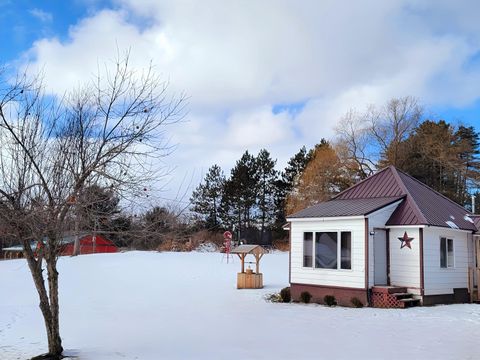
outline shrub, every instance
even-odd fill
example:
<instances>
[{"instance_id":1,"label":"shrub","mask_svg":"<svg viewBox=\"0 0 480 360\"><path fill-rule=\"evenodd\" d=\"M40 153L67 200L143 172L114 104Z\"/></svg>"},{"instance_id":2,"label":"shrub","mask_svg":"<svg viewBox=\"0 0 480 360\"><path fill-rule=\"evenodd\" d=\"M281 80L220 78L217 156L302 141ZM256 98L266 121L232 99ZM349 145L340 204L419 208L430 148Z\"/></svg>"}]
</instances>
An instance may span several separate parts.
<instances>
[{"instance_id":1,"label":"shrub","mask_svg":"<svg viewBox=\"0 0 480 360\"><path fill-rule=\"evenodd\" d=\"M305 291L300 294L300 300L304 303L309 303L311 299L312 295L307 291Z\"/></svg>"},{"instance_id":2,"label":"shrub","mask_svg":"<svg viewBox=\"0 0 480 360\"><path fill-rule=\"evenodd\" d=\"M265 300L271 302L280 303L278 302L283 302L283 299L282 299L280 294L278 293L271 293L273 294L269 294L265 295Z\"/></svg>"},{"instance_id":3,"label":"shrub","mask_svg":"<svg viewBox=\"0 0 480 360\"><path fill-rule=\"evenodd\" d=\"M356 297L352 297L350 301L351 301L352 305L356 308L361 308L365 305Z\"/></svg>"},{"instance_id":4,"label":"shrub","mask_svg":"<svg viewBox=\"0 0 480 360\"><path fill-rule=\"evenodd\" d=\"M285 287L280 291L280 295L282 302L287 303L289 303L291 300L291 296L290 287Z\"/></svg>"},{"instance_id":5,"label":"shrub","mask_svg":"<svg viewBox=\"0 0 480 360\"><path fill-rule=\"evenodd\" d=\"M338 304L337 303L335 296L331 295L326 295L324 298L324 303L329 306L333 306Z\"/></svg>"}]
</instances>

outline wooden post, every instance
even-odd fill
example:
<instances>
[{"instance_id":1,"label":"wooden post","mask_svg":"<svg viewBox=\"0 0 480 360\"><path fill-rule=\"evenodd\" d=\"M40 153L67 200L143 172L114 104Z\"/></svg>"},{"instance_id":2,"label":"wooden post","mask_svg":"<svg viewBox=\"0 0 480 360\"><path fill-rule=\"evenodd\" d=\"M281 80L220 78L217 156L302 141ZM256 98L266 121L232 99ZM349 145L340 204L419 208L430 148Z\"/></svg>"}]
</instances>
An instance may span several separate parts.
<instances>
[{"instance_id":1,"label":"wooden post","mask_svg":"<svg viewBox=\"0 0 480 360\"><path fill-rule=\"evenodd\" d=\"M477 292L477 301L480 301L480 239L477 239L476 242L476 274Z\"/></svg>"},{"instance_id":2,"label":"wooden post","mask_svg":"<svg viewBox=\"0 0 480 360\"><path fill-rule=\"evenodd\" d=\"M475 300L480 301L480 288L479 284L480 272L480 268L478 268L476 269L477 285L477 299Z\"/></svg>"},{"instance_id":3,"label":"wooden post","mask_svg":"<svg viewBox=\"0 0 480 360\"><path fill-rule=\"evenodd\" d=\"M470 300L470 303L472 303L474 294L473 295L474 289L474 269L470 267L468 269L468 288Z\"/></svg>"},{"instance_id":4,"label":"wooden post","mask_svg":"<svg viewBox=\"0 0 480 360\"><path fill-rule=\"evenodd\" d=\"M244 273L245 272L244 269L245 256L246 256L245 254L241 254L241 273Z\"/></svg>"},{"instance_id":5,"label":"wooden post","mask_svg":"<svg viewBox=\"0 0 480 360\"><path fill-rule=\"evenodd\" d=\"M256 273L258 274L260 273L259 268L259 264L260 260L263 256L263 254L255 254L256 264Z\"/></svg>"}]
</instances>

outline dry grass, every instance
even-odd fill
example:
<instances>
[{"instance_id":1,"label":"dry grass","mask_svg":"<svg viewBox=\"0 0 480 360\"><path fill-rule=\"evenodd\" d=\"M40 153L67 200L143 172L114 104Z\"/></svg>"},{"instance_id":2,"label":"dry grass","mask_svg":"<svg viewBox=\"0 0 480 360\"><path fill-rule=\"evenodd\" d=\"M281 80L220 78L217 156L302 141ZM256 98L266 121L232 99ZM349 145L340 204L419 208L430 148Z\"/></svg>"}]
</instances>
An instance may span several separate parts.
<instances>
[{"instance_id":1,"label":"dry grass","mask_svg":"<svg viewBox=\"0 0 480 360\"><path fill-rule=\"evenodd\" d=\"M283 239L281 240L274 240L272 246L273 244L273 248L280 251L289 251L289 240L287 239Z\"/></svg>"},{"instance_id":2,"label":"dry grass","mask_svg":"<svg viewBox=\"0 0 480 360\"><path fill-rule=\"evenodd\" d=\"M197 249L200 244L209 243L213 243L220 249L223 245L223 235L219 233L213 233L206 230L202 230L192 234L186 242L184 239L180 240L173 237L169 238L165 240L158 246L156 250L161 252L164 251L170 251L189 252Z\"/></svg>"}]
</instances>

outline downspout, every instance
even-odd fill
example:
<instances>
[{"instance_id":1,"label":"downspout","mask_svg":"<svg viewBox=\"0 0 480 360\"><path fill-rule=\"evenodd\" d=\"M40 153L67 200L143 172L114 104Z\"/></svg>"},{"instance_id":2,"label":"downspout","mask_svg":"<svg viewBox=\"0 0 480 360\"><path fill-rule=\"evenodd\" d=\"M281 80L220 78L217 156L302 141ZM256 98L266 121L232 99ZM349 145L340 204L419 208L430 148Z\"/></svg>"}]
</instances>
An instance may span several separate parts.
<instances>
[{"instance_id":1,"label":"downspout","mask_svg":"<svg viewBox=\"0 0 480 360\"><path fill-rule=\"evenodd\" d=\"M424 249L423 242L424 244L423 237L423 228L419 228L419 247L420 267L420 292L422 300L421 299L422 303L423 306L424 290L424 280L425 276L424 271Z\"/></svg>"},{"instance_id":2,"label":"downspout","mask_svg":"<svg viewBox=\"0 0 480 360\"><path fill-rule=\"evenodd\" d=\"M292 240L292 223L290 220L289 225L289 287L291 284L291 258Z\"/></svg>"},{"instance_id":3,"label":"downspout","mask_svg":"<svg viewBox=\"0 0 480 360\"><path fill-rule=\"evenodd\" d=\"M367 299L368 306L371 306L371 299L369 285L369 222L368 217L365 217L365 247L364 245L365 251L365 287Z\"/></svg>"}]
</instances>

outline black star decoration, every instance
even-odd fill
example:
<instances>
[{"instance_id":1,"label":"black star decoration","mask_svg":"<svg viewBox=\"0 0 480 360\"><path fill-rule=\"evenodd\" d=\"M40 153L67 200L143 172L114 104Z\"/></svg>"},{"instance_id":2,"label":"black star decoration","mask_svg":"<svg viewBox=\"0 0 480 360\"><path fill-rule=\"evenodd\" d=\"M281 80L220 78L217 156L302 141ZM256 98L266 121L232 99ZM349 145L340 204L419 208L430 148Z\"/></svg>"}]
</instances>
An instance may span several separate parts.
<instances>
[{"instance_id":1,"label":"black star decoration","mask_svg":"<svg viewBox=\"0 0 480 360\"><path fill-rule=\"evenodd\" d=\"M401 249L405 247L407 247L411 249L411 241L415 240L413 239L415 238L409 237L408 236L406 231L403 236L398 238L401 242Z\"/></svg>"}]
</instances>

